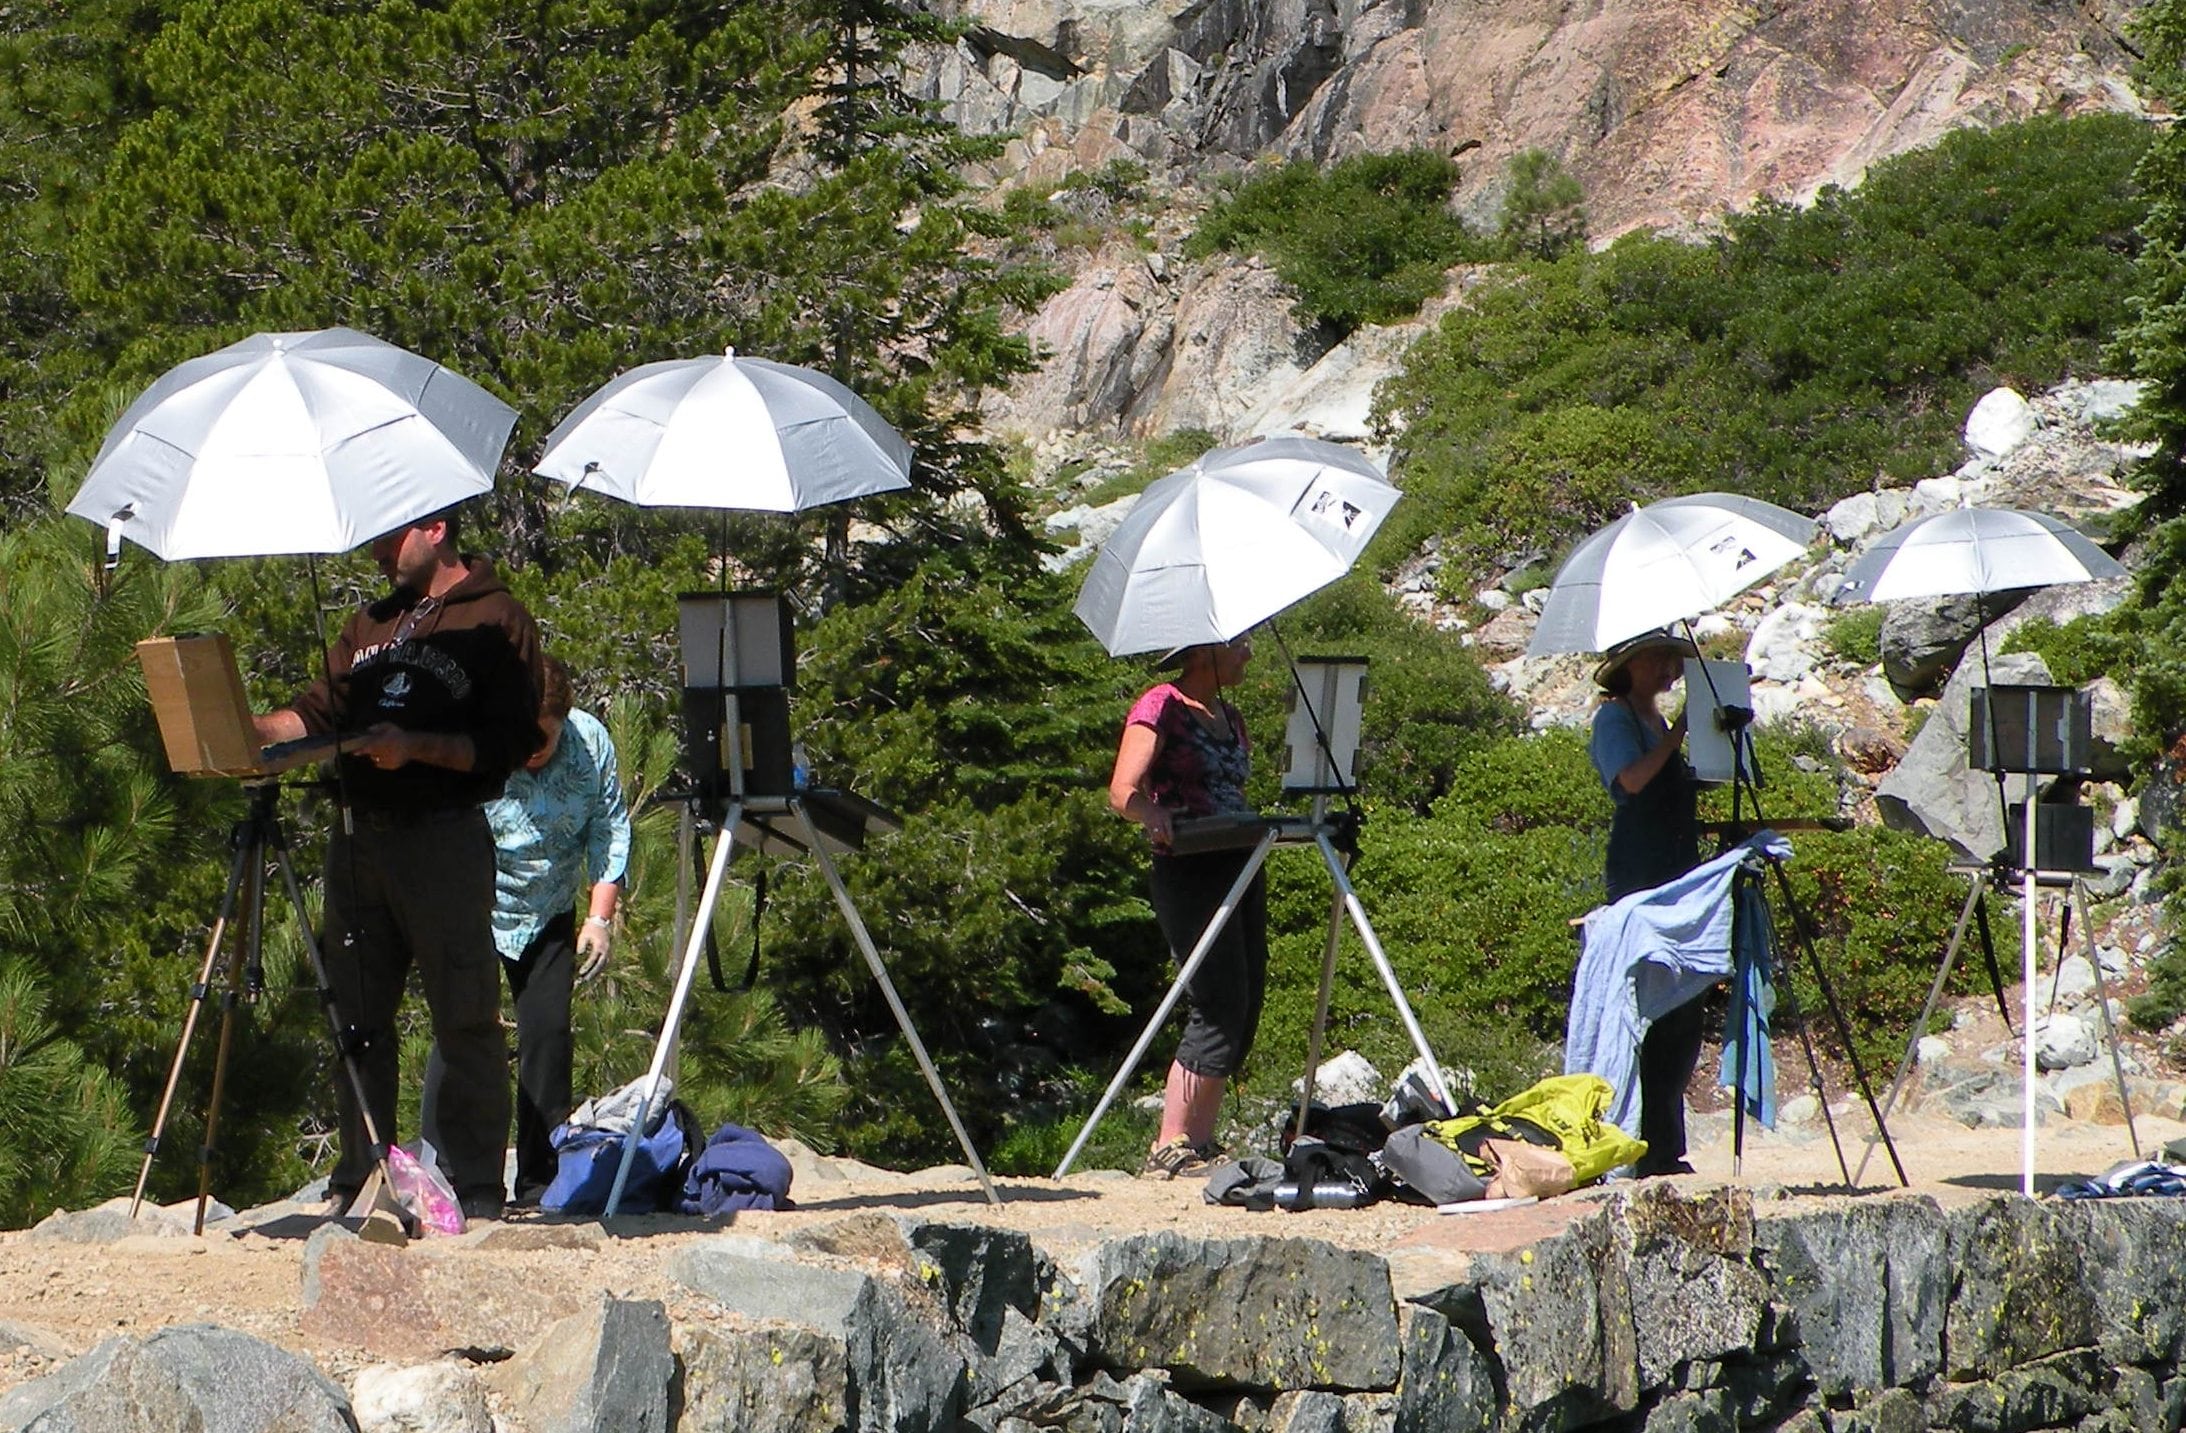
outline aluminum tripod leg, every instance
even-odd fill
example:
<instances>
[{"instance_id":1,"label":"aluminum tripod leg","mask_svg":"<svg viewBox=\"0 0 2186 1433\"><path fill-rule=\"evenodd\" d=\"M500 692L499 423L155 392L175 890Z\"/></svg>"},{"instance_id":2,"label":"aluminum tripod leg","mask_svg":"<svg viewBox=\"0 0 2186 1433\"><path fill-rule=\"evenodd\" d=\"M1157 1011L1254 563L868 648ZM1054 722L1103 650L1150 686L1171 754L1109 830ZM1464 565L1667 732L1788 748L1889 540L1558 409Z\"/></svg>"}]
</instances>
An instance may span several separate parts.
<instances>
[{"instance_id":1,"label":"aluminum tripod leg","mask_svg":"<svg viewBox=\"0 0 2186 1433\"><path fill-rule=\"evenodd\" d=\"M1982 879L1976 876L1970 886L1968 896L1947 946L1944 957L1919 1016L1914 1025L1895 1077L1881 1105L1881 1112L1885 1118L1894 1111L1916 1061L1919 1041L1923 1038L1955 963L1983 895ZM1856 1188L1863 1176L1881 1137L1879 1128L1868 1136L1862 1159L1851 1181Z\"/></svg>"},{"instance_id":2,"label":"aluminum tripod leg","mask_svg":"<svg viewBox=\"0 0 2186 1433\"><path fill-rule=\"evenodd\" d=\"M1440 1064L1431 1050L1390 963L1367 918L1365 911L1329 837L1319 833L1316 840L1340 899L1362 939L1398 1012L1416 1051L1425 1063L1430 1084L1446 1110L1455 1113L1457 1106L1445 1084Z\"/></svg>"},{"instance_id":3,"label":"aluminum tripod leg","mask_svg":"<svg viewBox=\"0 0 2186 1433\"><path fill-rule=\"evenodd\" d=\"M823 843L803 801L794 799L790 804L799 821L810 850L824 876L845 919L904 1036L978 1180L990 1205L998 1205L1002 1202L890 978L866 926Z\"/></svg>"},{"instance_id":4,"label":"aluminum tripod leg","mask_svg":"<svg viewBox=\"0 0 2186 1433\"><path fill-rule=\"evenodd\" d=\"M2072 882L2068 898L2076 909L2082 928L2087 958L2094 974L2098 1009L2101 1013L2104 1034L2134 1156L2139 1159L2142 1155L2132 1112L2131 1099L2122 1065L2118 1038L2109 1010L2107 983L2103 975L2092 924L2087 908L2084 882L2076 875ZM2060 946L2060 966L2063 953Z\"/></svg>"},{"instance_id":5,"label":"aluminum tripod leg","mask_svg":"<svg viewBox=\"0 0 2186 1433\"><path fill-rule=\"evenodd\" d=\"M1257 875L1274 843L1275 832L1271 829L1264 833L1180 970L1179 974L1051 1177L1059 1180L1066 1176L1105 1113L1137 1069L1146 1052L1237 907L1253 878Z\"/></svg>"},{"instance_id":6,"label":"aluminum tripod leg","mask_svg":"<svg viewBox=\"0 0 2186 1433\"><path fill-rule=\"evenodd\" d=\"M196 980L190 990L189 1005L166 1082L144 1150L144 1156L130 1206L131 1221L138 1218L152 1166L162 1138L191 1041L209 989L211 977L244 882L247 862L255 855L263 859L252 836L251 817L235 824L233 835L234 850L229 878Z\"/></svg>"},{"instance_id":7,"label":"aluminum tripod leg","mask_svg":"<svg viewBox=\"0 0 2186 1433\"><path fill-rule=\"evenodd\" d=\"M1332 999L1333 980L1345 911L1340 892L1332 892L1328 929L1314 1018L1309 1034L1309 1042L1298 1107L1295 1137L1305 1136L1308 1111L1313 1099L1317 1072L1323 1046L1326 1024Z\"/></svg>"},{"instance_id":8,"label":"aluminum tripod leg","mask_svg":"<svg viewBox=\"0 0 2186 1433\"><path fill-rule=\"evenodd\" d=\"M687 933L685 947L672 996L630 1130L624 1138L620 1161L602 1216L609 1219L617 1213L637 1149L649 1119L664 1069L674 1048L706 938L711 927L742 812L741 803L732 803L719 829L714 853L696 916Z\"/></svg>"}]
</instances>

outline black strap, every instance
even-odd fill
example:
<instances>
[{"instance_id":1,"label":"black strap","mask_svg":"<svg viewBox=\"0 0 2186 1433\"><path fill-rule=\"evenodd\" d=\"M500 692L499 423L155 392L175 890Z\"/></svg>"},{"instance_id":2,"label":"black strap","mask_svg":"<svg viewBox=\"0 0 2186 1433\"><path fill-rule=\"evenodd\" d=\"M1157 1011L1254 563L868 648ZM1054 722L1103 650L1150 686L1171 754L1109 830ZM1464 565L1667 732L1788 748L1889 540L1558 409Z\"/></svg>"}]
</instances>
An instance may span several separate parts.
<instances>
[{"instance_id":1,"label":"black strap","mask_svg":"<svg viewBox=\"0 0 2186 1433\"><path fill-rule=\"evenodd\" d=\"M767 900L768 872L763 866L754 881L754 902L751 921L752 937L751 955L740 990L747 992L755 987L759 969L761 948L760 923Z\"/></svg>"},{"instance_id":2,"label":"black strap","mask_svg":"<svg viewBox=\"0 0 2186 1433\"><path fill-rule=\"evenodd\" d=\"M1989 921L1984 892L1976 901L1977 927L1983 956L2002 1019L2008 1035L2013 1031L2010 1006L2005 994L2005 985L1997 959Z\"/></svg>"}]
</instances>

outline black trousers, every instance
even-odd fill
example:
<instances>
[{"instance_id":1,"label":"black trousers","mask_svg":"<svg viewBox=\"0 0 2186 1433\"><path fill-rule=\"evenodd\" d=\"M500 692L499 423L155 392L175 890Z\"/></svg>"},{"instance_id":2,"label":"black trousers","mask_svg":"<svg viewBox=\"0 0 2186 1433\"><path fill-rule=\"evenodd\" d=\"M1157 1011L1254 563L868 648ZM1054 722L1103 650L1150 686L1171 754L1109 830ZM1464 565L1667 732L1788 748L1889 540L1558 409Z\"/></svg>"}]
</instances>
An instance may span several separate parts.
<instances>
[{"instance_id":1,"label":"black trousers","mask_svg":"<svg viewBox=\"0 0 2186 1433\"><path fill-rule=\"evenodd\" d=\"M1252 1047L1264 1002L1267 962L1265 871L1257 873L1186 989L1189 1017L1174 1058L1187 1072L1208 1077L1227 1077L1238 1071ZM1247 851L1225 851L1186 856L1153 855L1150 876L1150 894L1160 928L1180 968L1186 962L1251 853Z\"/></svg>"},{"instance_id":2,"label":"black trousers","mask_svg":"<svg viewBox=\"0 0 2186 1433\"><path fill-rule=\"evenodd\" d=\"M514 1196L519 1203L536 1203L558 1172L558 1157L549 1140L553 1129L566 1120L573 1106L573 1046L571 1016L575 970L575 915L565 912L551 920L516 961L501 959L515 1005L517 1036L515 1117L516 1121ZM428 1061L422 1122L426 1138L435 1142L440 1092L446 1069L437 1047Z\"/></svg>"},{"instance_id":3,"label":"black trousers","mask_svg":"<svg viewBox=\"0 0 2186 1433\"><path fill-rule=\"evenodd\" d=\"M506 1050L500 1019L500 963L490 928L495 872L494 844L482 810L472 807L408 820L393 820L358 811L354 835L345 835L337 822L326 866L325 957L339 1019L365 1040L357 1061L372 1119L382 1140L400 1142L396 1121L399 1045L396 1022L410 970L418 970L436 1043L445 1063L434 1144L458 1195L501 1191L509 1114ZM336 1080L341 1122L341 1155L329 1182L331 1191L354 1195L374 1167L374 1158L350 1081L340 1072Z\"/></svg>"},{"instance_id":4,"label":"black trousers","mask_svg":"<svg viewBox=\"0 0 2186 1433\"><path fill-rule=\"evenodd\" d=\"M1648 1151L1636 1165L1638 1174L1670 1172L1686 1155L1685 1092L1696 1068L1703 1043L1705 995L1681 1005L1653 1021L1641 1043L1637 1068L1640 1097L1639 1137L1647 1143Z\"/></svg>"}]
</instances>

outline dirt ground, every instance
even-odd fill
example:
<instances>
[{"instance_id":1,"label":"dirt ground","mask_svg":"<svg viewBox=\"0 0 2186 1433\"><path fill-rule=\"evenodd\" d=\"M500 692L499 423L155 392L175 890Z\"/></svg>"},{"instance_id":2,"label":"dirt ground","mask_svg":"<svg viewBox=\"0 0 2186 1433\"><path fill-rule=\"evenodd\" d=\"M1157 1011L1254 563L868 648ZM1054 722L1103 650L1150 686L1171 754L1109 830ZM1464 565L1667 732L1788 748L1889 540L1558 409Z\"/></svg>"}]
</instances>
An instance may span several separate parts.
<instances>
[{"instance_id":1,"label":"dirt ground","mask_svg":"<svg viewBox=\"0 0 2186 1433\"><path fill-rule=\"evenodd\" d=\"M1409 1253L1442 1260L1471 1251L1516 1248L1552 1233L1591 1209L1602 1187L1525 1208L1447 1216L1416 1206L1386 1203L1359 1210L1252 1212L1205 1205L1197 1182L1163 1183L1112 1171L1087 1171L1065 1180L999 1179L1002 1204L991 1207L962 1166L901 1175L795 1151L797 1211L741 1215L729 1227L736 1233L772 1239L865 1212L895 1213L1020 1229L1067 1267L1082 1250L1121 1233L1166 1230L1202 1237L1295 1236L1382 1252L1400 1265ZM277 1205L246 1218L283 1217L258 1232L128 1236L105 1244L49 1242L24 1230L0 1236L0 1391L38 1376L109 1336L207 1320L310 1353L331 1376L344 1381L373 1358L308 1336L299 1327L304 1239L313 1221ZM664 1273L668 1254L689 1241L715 1236L724 1226L655 1218L556 1227L537 1217L481 1227L436 1252L491 1261L543 1288L608 1290L621 1297L662 1299L678 1321L713 1317ZM2020 1130L1977 1130L1911 1112L1891 1120L1892 1136L1913 1188L1948 1205L2019 1188ZM1897 1187L1887 1155L1877 1147L1858 1196L1847 1195L1833 1144L1818 1122L1812 1127L1773 1133L1751 1130L1736 1179L1763 1194L1802 1198L1876 1197ZM2045 1192L2066 1176L2098 1173L2132 1154L2124 1127L2059 1122L2037 1131L2038 1190ZM1702 1116L1684 1187L1706 1187L1733 1179L1733 1151L1717 1117ZM2142 1116L2138 1136L2149 1155L2186 1133L2186 1124ZM1858 1122L1847 1111L1838 1118L1847 1163L1857 1170L1865 1145Z\"/></svg>"}]
</instances>

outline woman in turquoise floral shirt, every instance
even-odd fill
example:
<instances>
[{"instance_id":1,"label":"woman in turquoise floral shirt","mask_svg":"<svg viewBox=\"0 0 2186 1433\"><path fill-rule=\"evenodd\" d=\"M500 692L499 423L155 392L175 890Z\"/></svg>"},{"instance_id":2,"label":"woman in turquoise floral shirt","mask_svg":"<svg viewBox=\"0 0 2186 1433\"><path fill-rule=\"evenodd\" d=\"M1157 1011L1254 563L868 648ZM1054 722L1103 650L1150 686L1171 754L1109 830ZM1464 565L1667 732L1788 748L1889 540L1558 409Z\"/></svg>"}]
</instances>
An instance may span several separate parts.
<instances>
[{"instance_id":1,"label":"woman in turquoise floral shirt","mask_svg":"<svg viewBox=\"0 0 2186 1433\"><path fill-rule=\"evenodd\" d=\"M570 1016L574 987L597 976L611 953L616 909L627 866L631 829L619 782L616 750L602 722L574 706L569 670L557 658L547 656L541 704L542 748L511 776L502 795L484 806L496 843L496 898L492 927L515 1001L517 1032L516 1170L513 1204L534 1205L555 1175L557 1159L548 1137L572 1109L572 1042ZM431 1110L441 1075L436 1051L426 1079L427 1110ZM583 922L574 915L580 889L587 884Z\"/></svg>"}]
</instances>

